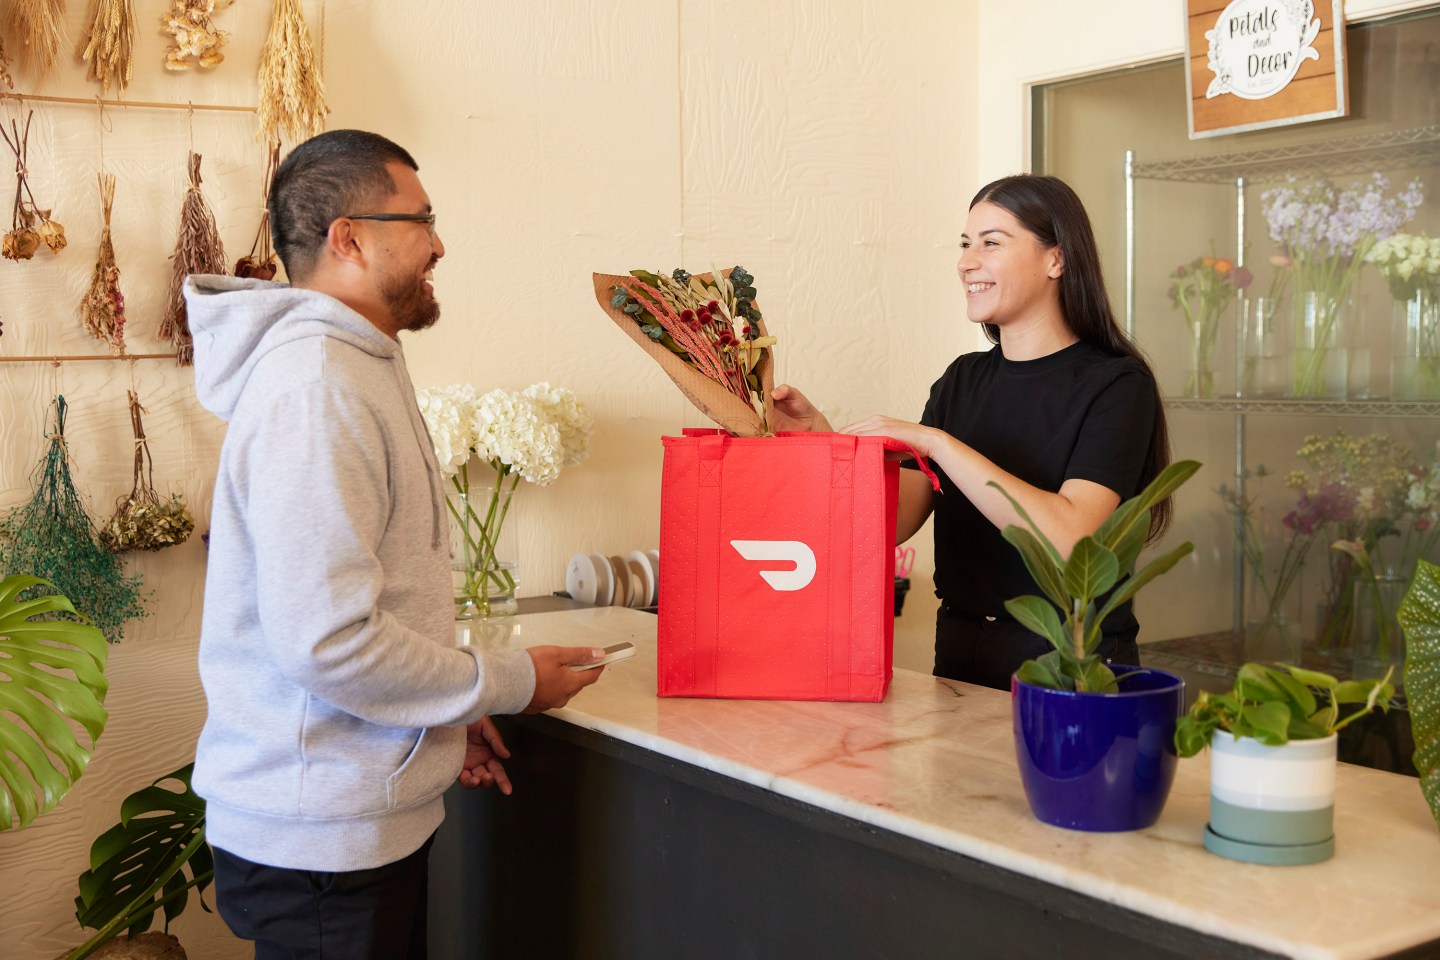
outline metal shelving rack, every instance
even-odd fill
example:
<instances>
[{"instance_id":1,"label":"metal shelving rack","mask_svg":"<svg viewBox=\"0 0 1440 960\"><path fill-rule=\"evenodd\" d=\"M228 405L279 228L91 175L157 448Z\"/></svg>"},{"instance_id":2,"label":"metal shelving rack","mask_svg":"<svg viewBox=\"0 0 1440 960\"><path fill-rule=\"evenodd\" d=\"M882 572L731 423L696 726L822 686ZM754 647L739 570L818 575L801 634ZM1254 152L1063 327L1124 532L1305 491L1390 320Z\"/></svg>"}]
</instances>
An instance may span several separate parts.
<instances>
[{"instance_id":1,"label":"metal shelving rack","mask_svg":"<svg viewBox=\"0 0 1440 960\"><path fill-rule=\"evenodd\" d=\"M1345 137L1324 139L1259 150L1140 162L1129 149L1125 155L1125 324L1127 335L1134 337L1136 271L1135 182L1139 180L1233 185L1236 216L1237 265L1244 266L1247 185L1276 182L1290 176L1342 176L1422 166L1440 166L1440 125ZM1367 416L1386 418L1440 418L1440 401L1349 400L1345 401L1248 398L1238 396L1221 398L1166 398L1167 409L1231 413L1235 420L1235 488L1243 496L1245 484L1245 417L1251 415ZM1245 563L1241 543L1241 520L1237 517L1233 565L1234 610L1232 628L1237 634L1243 629Z\"/></svg>"}]
</instances>

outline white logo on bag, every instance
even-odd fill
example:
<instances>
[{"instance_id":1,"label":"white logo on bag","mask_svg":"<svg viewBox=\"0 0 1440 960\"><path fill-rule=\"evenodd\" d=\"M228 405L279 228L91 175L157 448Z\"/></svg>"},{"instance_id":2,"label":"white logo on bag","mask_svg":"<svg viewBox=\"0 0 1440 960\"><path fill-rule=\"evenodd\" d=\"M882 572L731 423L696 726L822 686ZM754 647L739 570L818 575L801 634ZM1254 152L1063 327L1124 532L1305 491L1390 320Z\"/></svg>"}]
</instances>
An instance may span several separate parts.
<instances>
[{"instance_id":1,"label":"white logo on bag","mask_svg":"<svg viewBox=\"0 0 1440 960\"><path fill-rule=\"evenodd\" d=\"M780 541L760 540L731 540L731 544L744 559L754 561L780 561L794 563L794 568L790 570L760 570L760 576L776 591L794 591L802 589L813 580L816 570L816 562L814 552L803 542L791 540Z\"/></svg>"}]
</instances>

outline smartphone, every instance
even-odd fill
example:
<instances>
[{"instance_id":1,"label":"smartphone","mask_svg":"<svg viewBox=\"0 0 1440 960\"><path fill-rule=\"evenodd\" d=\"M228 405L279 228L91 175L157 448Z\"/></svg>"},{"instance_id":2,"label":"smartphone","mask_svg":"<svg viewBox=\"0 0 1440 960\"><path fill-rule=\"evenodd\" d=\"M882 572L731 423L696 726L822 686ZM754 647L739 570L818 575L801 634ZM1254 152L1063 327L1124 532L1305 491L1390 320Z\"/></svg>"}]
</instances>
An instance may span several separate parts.
<instances>
[{"instance_id":1,"label":"smartphone","mask_svg":"<svg viewBox=\"0 0 1440 960\"><path fill-rule=\"evenodd\" d=\"M577 671L582 671L602 666L629 658L635 653L635 646L630 642L626 641L603 647L604 657L599 662L587 664L571 665L570 669Z\"/></svg>"}]
</instances>

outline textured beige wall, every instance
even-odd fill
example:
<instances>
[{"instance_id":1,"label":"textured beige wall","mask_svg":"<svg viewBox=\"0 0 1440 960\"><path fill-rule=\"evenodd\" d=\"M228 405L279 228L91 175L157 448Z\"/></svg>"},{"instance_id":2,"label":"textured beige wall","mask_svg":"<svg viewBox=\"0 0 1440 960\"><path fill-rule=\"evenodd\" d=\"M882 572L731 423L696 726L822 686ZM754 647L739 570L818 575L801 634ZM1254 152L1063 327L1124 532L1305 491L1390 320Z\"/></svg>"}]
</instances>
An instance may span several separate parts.
<instances>
[{"instance_id":1,"label":"textured beige wall","mask_svg":"<svg viewBox=\"0 0 1440 960\"><path fill-rule=\"evenodd\" d=\"M756 275L768 321L780 338L778 372L807 390L839 424L878 411L918 416L929 384L954 354L973 345L953 267L965 200L975 187L976 3L944 0L547 0L504 2L336 0L324 8L325 63L333 110L330 127L359 126L388 134L415 152L449 251L435 282L446 312L440 326L406 342L416 383L522 387L541 378L575 389L598 418L591 459L549 488L523 488L512 511L527 595L562 588L565 559L575 550L625 551L658 543L659 436L702 423L667 380L602 314L590 294L591 271L743 264ZM20 960L49 957L80 941L70 904L91 840L116 819L121 797L189 760L205 709L194 666L205 559L200 541L129 561L153 592L150 618L132 625L111 658L110 724L87 775L59 808L22 832L0 836L0 954ZM95 108L49 105L38 107L30 152L37 200L53 203L72 243L62 255L0 265L0 356L104 352L81 331L73 308L88 283L100 225L93 181L101 153ZM42 447L47 402L58 387L72 404L68 433L77 481L99 517L130 487L130 442L124 395L133 373L126 363L0 364L0 510L22 502ZM192 124L184 111L107 110L104 159L119 180L113 232L131 319L130 351L154 352ZM193 402L193 374L164 361L137 361L132 377L146 406L158 485L184 490L204 530L222 427ZM213 75L164 76L155 5L141 2L135 100L254 103L254 68L267 24L268 4L241 3L219 19L235 36L228 61ZM196 112L193 139L205 158L206 188L232 259L248 250L257 221L261 151L251 140L253 118ZM931 615L928 531L896 642L899 664L928 669ZM214 917L193 910L176 927L192 956L226 960L248 955ZM93 97L81 69L66 61L42 88L19 74L28 92ZM83 3L68 12L72 34L78 35ZM312 28L320 28L321 4L308 0Z\"/></svg>"}]
</instances>

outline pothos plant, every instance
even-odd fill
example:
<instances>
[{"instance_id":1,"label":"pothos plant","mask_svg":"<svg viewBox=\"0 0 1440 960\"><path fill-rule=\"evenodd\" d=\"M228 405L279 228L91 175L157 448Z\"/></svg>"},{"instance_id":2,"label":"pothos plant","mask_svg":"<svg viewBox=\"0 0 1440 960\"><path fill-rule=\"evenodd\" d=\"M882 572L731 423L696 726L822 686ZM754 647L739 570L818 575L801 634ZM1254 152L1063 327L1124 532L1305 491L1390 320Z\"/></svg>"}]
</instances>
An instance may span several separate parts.
<instances>
[{"instance_id":1,"label":"pothos plant","mask_svg":"<svg viewBox=\"0 0 1440 960\"><path fill-rule=\"evenodd\" d=\"M1152 508L1173 493L1202 466L1190 460L1170 464L1137 496L1122 503L1093 535L1078 539L1066 559L1041 531L1020 504L998 483L991 482L1012 504L1029 529L1011 524L1001 534L1018 552L1044 596L1026 595L1005 601L1005 609L1018 623L1049 641L1055 650L1021 665L1016 675L1022 682L1049 689L1104 693L1117 690L1114 674L1095 652L1102 638L1101 627L1106 618L1135 595L1147 583L1169 570L1194 549L1188 541L1133 572L1150 526Z\"/></svg>"}]
</instances>

